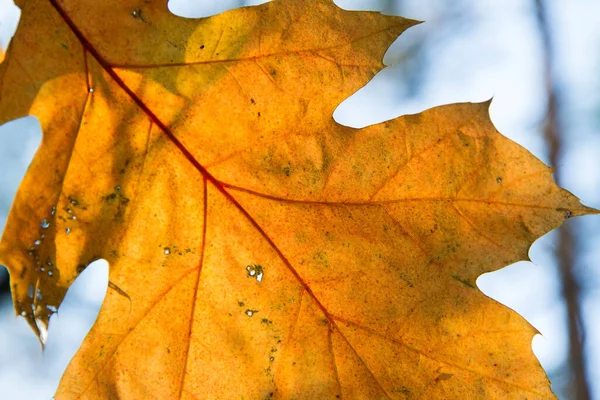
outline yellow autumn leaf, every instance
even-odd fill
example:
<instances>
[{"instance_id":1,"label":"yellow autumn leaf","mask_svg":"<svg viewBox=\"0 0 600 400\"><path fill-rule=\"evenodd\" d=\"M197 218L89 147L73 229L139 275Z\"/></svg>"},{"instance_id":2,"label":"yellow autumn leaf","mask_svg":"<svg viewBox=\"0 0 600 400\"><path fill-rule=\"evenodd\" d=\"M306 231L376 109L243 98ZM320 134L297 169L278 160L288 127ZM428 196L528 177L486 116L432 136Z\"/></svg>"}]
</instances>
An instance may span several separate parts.
<instances>
[{"instance_id":1,"label":"yellow autumn leaf","mask_svg":"<svg viewBox=\"0 0 600 400\"><path fill-rule=\"evenodd\" d=\"M596 212L554 184L551 169L495 130L488 116L488 103L448 105L357 130L337 124L331 116L338 104L367 83L383 67L382 56L393 40L416 22L373 12L345 12L329 0L280 0L203 19L182 19L169 13L166 1L21 0L22 19L0 70L0 123L29 114L39 118L44 134L42 144L15 199L0 246L0 263L9 267L14 305L41 338L70 284L89 263L102 257L110 262L110 287L95 325L64 374L56 399L321 398L552 398L549 383L530 347L535 330L514 312L483 295L475 286L477 276L526 258L532 242L570 217Z\"/></svg>"}]
</instances>

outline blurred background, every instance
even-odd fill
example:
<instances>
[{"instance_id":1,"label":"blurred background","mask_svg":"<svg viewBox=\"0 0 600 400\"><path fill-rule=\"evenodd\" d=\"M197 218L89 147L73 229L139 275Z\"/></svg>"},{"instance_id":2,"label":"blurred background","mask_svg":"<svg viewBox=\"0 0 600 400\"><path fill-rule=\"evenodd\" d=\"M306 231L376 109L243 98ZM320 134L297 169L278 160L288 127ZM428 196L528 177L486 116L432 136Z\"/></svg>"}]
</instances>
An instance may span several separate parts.
<instances>
[{"instance_id":1,"label":"blurred background","mask_svg":"<svg viewBox=\"0 0 600 400\"><path fill-rule=\"evenodd\" d=\"M483 101L493 98L491 109L492 120L500 132L528 149L540 159L556 168L555 176L561 185L580 197L587 206L600 207L600 0L336 0L337 5L347 9L378 10L427 22L408 30L392 46L384 58L387 67L366 86L339 106L333 116L339 123L355 127L361 127L450 102ZM552 381L552 389L562 399L600 399L600 216L567 220L564 227L538 240L529 251L532 262L521 262L479 278L478 285L486 294L520 313L542 333L533 340L533 348ZM108 264L100 261L86 269L69 292L57 315L51 320L48 343L44 352L23 318L14 316L6 270L0 267L0 398L5 399L50 399L67 364L95 320L107 287ZM4 226L12 199L41 139L39 124L35 118L28 117L0 126L0 231ZM170 0L169 7L175 14L187 17L209 16L238 6L258 4L265 1L209 0ZM5 49L16 28L20 13L11 0L0 0L0 48Z\"/></svg>"}]
</instances>

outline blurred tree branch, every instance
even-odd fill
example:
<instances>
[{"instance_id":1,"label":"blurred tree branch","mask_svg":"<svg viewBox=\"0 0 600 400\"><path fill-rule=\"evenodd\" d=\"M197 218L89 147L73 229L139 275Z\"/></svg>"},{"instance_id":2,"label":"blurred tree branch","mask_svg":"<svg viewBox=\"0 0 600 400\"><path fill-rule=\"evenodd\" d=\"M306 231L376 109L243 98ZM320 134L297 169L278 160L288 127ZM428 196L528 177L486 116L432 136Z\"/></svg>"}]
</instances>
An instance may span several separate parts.
<instances>
[{"instance_id":1,"label":"blurred tree branch","mask_svg":"<svg viewBox=\"0 0 600 400\"><path fill-rule=\"evenodd\" d=\"M573 267L576 261L576 251L577 243L572 224L565 224L559 231L558 246L556 254L562 281L562 289L568 313L569 347L569 362L571 369L571 391L575 400L590 400L590 394L587 380L583 345L584 337L584 329L580 309L580 286L574 272ZM534 0L537 22L542 42L545 86L547 94L547 107L544 127L544 131L549 147L550 162L552 166L560 165L560 159L565 150L564 145L566 138L566 134L561 123L560 112L560 91L555 63L554 44L549 21L548 12L544 0ZM556 180L560 184L561 178L557 175Z\"/></svg>"}]
</instances>

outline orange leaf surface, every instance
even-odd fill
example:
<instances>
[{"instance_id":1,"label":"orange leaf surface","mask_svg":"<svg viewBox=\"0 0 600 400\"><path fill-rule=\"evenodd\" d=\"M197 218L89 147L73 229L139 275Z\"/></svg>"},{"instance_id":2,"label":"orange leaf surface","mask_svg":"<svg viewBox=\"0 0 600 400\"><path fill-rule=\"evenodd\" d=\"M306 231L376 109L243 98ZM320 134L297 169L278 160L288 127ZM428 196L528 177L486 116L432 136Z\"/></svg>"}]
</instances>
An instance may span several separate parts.
<instances>
[{"instance_id":1,"label":"orange leaf surface","mask_svg":"<svg viewBox=\"0 0 600 400\"><path fill-rule=\"evenodd\" d=\"M237 9L206 19L182 19L169 13L166 1L108 0L20 0L23 16L0 72L0 123L29 114L39 118L44 134L42 144L17 194L0 246L0 262L9 268L15 308L41 337L71 283L87 264L102 257L110 262L110 287L95 325L64 374L56 399L327 398L552 398L549 383L530 347L535 331L521 316L483 295L475 286L477 276L526 258L532 242L570 217L594 212L553 182L551 169L495 130L488 116L488 103L447 105L358 130L337 124L331 116L338 104L367 83L383 66L381 59L389 44L416 22L372 12L346 12L327 0L277 0L260 6Z\"/></svg>"}]
</instances>

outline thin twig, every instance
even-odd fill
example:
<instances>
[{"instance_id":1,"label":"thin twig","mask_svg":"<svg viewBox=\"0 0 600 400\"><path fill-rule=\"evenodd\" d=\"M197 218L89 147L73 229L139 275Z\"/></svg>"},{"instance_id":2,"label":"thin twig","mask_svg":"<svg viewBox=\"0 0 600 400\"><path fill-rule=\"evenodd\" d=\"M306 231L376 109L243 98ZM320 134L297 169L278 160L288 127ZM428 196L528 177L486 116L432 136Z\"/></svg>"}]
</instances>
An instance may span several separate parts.
<instances>
[{"instance_id":1,"label":"thin twig","mask_svg":"<svg viewBox=\"0 0 600 400\"><path fill-rule=\"evenodd\" d=\"M589 400L590 396L585 364L583 340L584 332L580 310L580 287L573 270L576 259L576 252L577 242L571 225L567 224L559 230L557 260L562 280L562 288L568 312L569 344L569 361L571 369L571 380L573 400ZM549 144L550 162L553 166L559 165L561 156L564 150L564 143L566 135L562 128L559 114L560 94L557 81L557 73L554 68L555 62L554 46L546 7L543 0L534 0L537 20L543 46L545 88L547 93L547 107L544 130L546 138ZM557 182L561 183L560 176L556 176Z\"/></svg>"}]
</instances>

